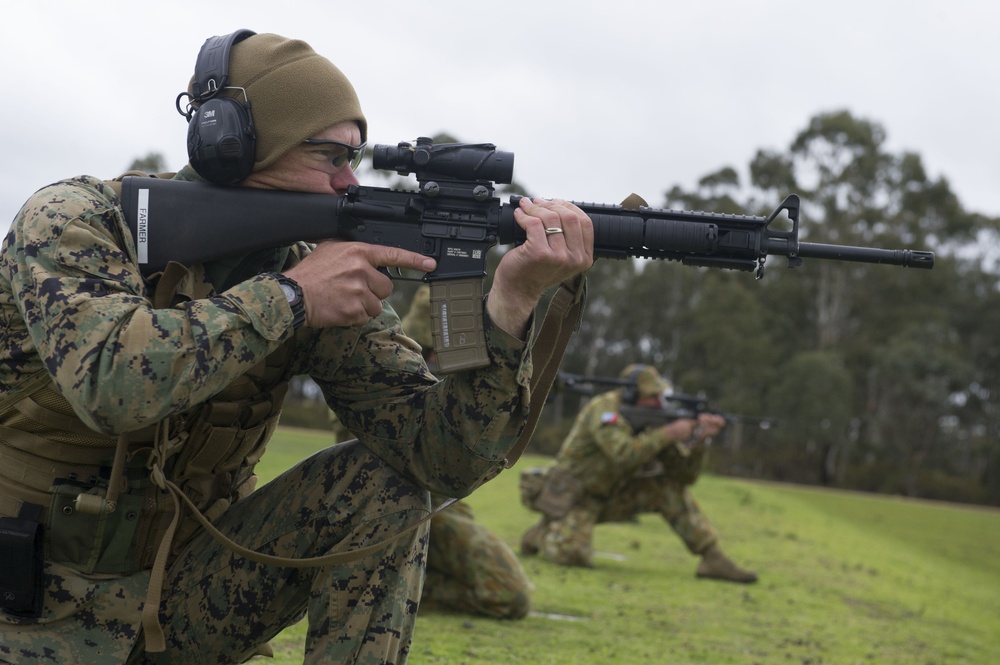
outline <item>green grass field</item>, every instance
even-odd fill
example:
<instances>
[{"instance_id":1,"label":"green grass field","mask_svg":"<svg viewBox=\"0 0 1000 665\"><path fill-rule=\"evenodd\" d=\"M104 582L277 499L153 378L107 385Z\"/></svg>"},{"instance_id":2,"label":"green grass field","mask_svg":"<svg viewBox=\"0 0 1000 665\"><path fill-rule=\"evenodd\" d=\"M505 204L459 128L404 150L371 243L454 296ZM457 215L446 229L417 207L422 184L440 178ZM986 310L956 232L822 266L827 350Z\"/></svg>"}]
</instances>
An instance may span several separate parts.
<instances>
[{"instance_id":1,"label":"green grass field","mask_svg":"<svg viewBox=\"0 0 1000 665\"><path fill-rule=\"evenodd\" d=\"M523 561L536 587L533 615L521 621L499 621L447 613L422 614L418 617L410 664L538 663L543 664L626 663L796 664L1000 664L1000 511L888 497L705 476L692 491L721 534L721 545L737 562L757 571L761 581L749 586L699 580L693 575L697 561L658 517L646 514L636 523L603 525L596 530L595 547L601 554L594 569L566 569L531 557ZM518 469L548 461L529 456L469 497L479 521L491 527L516 549L521 534L538 517L520 505L517 492ZM331 441L327 434L282 428L258 468L263 481ZM277 664L302 663L304 625L290 627L273 642Z\"/></svg>"}]
</instances>

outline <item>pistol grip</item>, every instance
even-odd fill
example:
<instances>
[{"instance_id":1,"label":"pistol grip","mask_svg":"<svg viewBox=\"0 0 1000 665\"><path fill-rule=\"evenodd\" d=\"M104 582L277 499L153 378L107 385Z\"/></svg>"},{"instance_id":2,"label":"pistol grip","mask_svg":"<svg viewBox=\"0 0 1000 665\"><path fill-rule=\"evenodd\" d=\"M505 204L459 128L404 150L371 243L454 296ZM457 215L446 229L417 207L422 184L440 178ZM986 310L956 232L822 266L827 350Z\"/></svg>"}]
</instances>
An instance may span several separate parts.
<instances>
[{"instance_id":1,"label":"pistol grip","mask_svg":"<svg viewBox=\"0 0 1000 665\"><path fill-rule=\"evenodd\" d=\"M484 326L483 282L481 278L434 281L430 283L431 323L433 342L439 371L444 374L487 366L489 362L486 346Z\"/></svg>"}]
</instances>

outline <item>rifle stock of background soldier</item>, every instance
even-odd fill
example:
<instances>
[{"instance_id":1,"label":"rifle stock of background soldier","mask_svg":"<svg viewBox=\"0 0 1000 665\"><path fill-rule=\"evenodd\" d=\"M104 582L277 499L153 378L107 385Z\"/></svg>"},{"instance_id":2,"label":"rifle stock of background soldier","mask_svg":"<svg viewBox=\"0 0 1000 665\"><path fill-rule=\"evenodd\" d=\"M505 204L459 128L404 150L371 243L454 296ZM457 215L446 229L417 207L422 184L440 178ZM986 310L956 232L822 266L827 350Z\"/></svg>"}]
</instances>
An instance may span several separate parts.
<instances>
[{"instance_id":1,"label":"rifle stock of background soldier","mask_svg":"<svg viewBox=\"0 0 1000 665\"><path fill-rule=\"evenodd\" d=\"M437 143L422 137L413 144L375 145L372 166L404 175L414 173L420 188L415 192L354 185L344 197L219 186L152 178L125 177L122 188L123 208L136 245L138 262L146 275L163 269L169 261L195 263L303 241L337 238L402 248L435 258L438 268L422 278L431 284L431 313L434 344L442 374L487 365L481 308L487 251L496 244L521 244L526 235L513 219L519 195L502 204L493 186L512 182L513 154L496 150L493 144ZM931 269L935 254L927 251L857 247L798 241L800 200L792 193L767 217L651 208L634 195L622 205L573 202L593 219L596 257L677 260L687 265L755 271L760 279L768 255L787 256L789 268L801 265L803 257ZM788 230L771 229L771 224L785 212L792 225Z\"/></svg>"},{"instance_id":2,"label":"rifle stock of background soldier","mask_svg":"<svg viewBox=\"0 0 1000 665\"><path fill-rule=\"evenodd\" d=\"M718 411L710 407L708 399L702 396L679 393L669 393L661 396L661 408L651 408L622 402L618 408L620 414L636 432L665 425L676 420L684 418L697 419L700 413L712 413L720 416L729 424L738 423L768 429L777 426L777 421L773 418L742 415ZM559 371L553 384L552 390L566 390L592 398L596 393L595 386L623 387L635 388L634 384L626 379L606 377L590 377Z\"/></svg>"}]
</instances>

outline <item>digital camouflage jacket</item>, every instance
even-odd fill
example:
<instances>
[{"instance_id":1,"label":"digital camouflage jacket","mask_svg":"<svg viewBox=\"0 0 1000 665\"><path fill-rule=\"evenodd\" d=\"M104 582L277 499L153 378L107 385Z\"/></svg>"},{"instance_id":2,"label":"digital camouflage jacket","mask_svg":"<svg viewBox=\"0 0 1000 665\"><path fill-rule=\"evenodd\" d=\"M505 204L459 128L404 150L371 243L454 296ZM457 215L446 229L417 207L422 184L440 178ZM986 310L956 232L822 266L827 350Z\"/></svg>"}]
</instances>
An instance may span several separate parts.
<instances>
[{"instance_id":1,"label":"digital camouflage jacket","mask_svg":"<svg viewBox=\"0 0 1000 665\"><path fill-rule=\"evenodd\" d=\"M486 321L486 338L492 365L437 381L427 370L418 345L402 333L397 315L387 303L382 314L363 325L348 328L292 329L292 313L272 272L282 270L310 250L304 245L188 268L178 291L167 305L154 302L156 284L143 278L137 265L135 248L112 188L97 178L82 176L55 183L36 192L18 213L0 252L0 424L10 435L0 437L0 516L14 516L25 499L55 508L59 495L43 488L54 480L46 470L79 464L82 479L105 467L115 439L124 434L145 442L149 431L169 422L175 441L185 441L183 428L201 422L187 416L253 373L281 350L281 379L306 374L316 382L339 419L389 465L427 489L448 496L463 496L499 467L525 422L531 366L528 347ZM17 400L37 380L60 404L50 409L19 406ZM263 444L274 429L266 412L261 422ZM26 417L24 411L57 414L52 418ZM175 178L193 180L198 177L187 168ZM5 477L4 470L17 467L18 478ZM264 451L260 445L247 467ZM282 391L274 399L279 413ZM130 485L136 469L128 468Z\"/></svg>"}]
</instances>

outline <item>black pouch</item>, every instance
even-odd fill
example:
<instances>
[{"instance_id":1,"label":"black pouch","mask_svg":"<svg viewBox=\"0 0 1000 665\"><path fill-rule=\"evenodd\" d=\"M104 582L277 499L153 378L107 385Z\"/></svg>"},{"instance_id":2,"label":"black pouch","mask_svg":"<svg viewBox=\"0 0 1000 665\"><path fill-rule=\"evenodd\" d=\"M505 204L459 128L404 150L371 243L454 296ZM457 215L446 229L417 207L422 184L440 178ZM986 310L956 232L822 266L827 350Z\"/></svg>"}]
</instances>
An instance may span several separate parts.
<instances>
[{"instance_id":1,"label":"black pouch","mask_svg":"<svg viewBox=\"0 0 1000 665\"><path fill-rule=\"evenodd\" d=\"M44 526L39 520L43 508L37 504L23 503L17 518L0 517L0 560L3 564L0 568L0 608L11 614L35 619L41 615L43 602Z\"/></svg>"}]
</instances>

